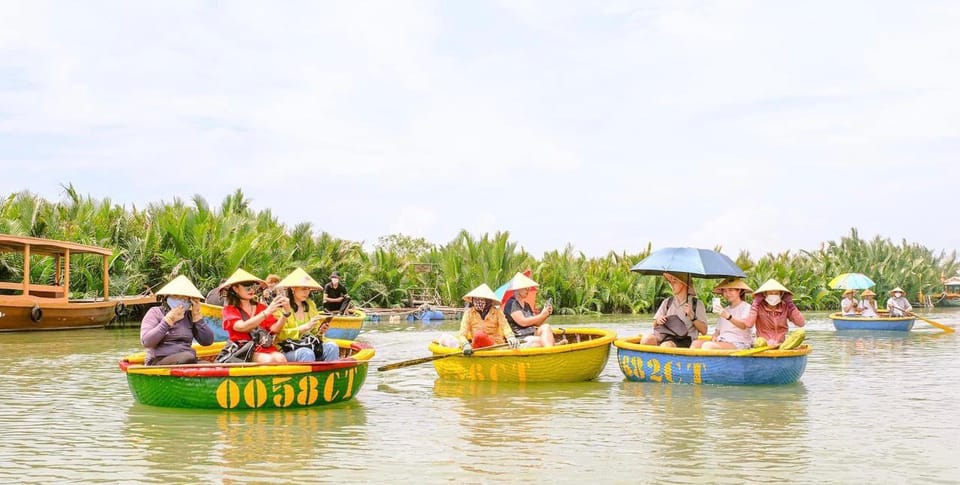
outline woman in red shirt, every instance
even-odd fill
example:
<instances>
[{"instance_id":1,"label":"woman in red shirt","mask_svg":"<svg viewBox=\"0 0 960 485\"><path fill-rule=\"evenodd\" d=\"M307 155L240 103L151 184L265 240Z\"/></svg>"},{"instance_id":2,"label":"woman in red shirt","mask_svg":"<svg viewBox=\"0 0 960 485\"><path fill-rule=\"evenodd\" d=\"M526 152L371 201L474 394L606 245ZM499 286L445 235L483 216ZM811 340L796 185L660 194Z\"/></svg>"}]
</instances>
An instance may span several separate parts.
<instances>
[{"instance_id":1,"label":"woman in red shirt","mask_svg":"<svg viewBox=\"0 0 960 485\"><path fill-rule=\"evenodd\" d=\"M278 296L268 305L261 304L255 299L257 291L267 285L263 281L240 268L220 287L226 304L222 309L223 327L227 332L229 340L241 344L252 339L250 332L259 327L270 334L269 342L262 341L255 346L252 362L261 363L285 363L286 358L273 343L273 338L282 328L289 313L281 313L280 318L274 317L274 313L281 309L287 301L286 296Z\"/></svg>"}]
</instances>

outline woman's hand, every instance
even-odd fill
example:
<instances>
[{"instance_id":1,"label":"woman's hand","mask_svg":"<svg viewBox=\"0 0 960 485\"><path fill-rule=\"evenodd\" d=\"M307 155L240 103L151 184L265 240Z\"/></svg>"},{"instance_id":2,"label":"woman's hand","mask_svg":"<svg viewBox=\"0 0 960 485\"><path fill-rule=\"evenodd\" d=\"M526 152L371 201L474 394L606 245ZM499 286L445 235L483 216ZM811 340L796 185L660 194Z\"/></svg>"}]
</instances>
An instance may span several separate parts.
<instances>
[{"instance_id":1,"label":"woman's hand","mask_svg":"<svg viewBox=\"0 0 960 485\"><path fill-rule=\"evenodd\" d=\"M289 300L284 296L278 296L272 300L270 304L267 306L266 311L267 314L274 314L278 310L285 304L289 305Z\"/></svg>"},{"instance_id":2,"label":"woman's hand","mask_svg":"<svg viewBox=\"0 0 960 485\"><path fill-rule=\"evenodd\" d=\"M654 320L654 326L657 326L662 325L666 322L668 317L666 315L662 315L664 316L659 317Z\"/></svg>"},{"instance_id":3,"label":"woman's hand","mask_svg":"<svg viewBox=\"0 0 960 485\"><path fill-rule=\"evenodd\" d=\"M191 309L190 307L192 321L196 322L204 318L201 312L200 299L196 298L192 298L191 301Z\"/></svg>"},{"instance_id":4,"label":"woman's hand","mask_svg":"<svg viewBox=\"0 0 960 485\"><path fill-rule=\"evenodd\" d=\"M176 306L178 307L173 308L164 316L164 320L170 327L174 327L178 321L184 318L185 314L185 308L181 306Z\"/></svg>"}]
</instances>

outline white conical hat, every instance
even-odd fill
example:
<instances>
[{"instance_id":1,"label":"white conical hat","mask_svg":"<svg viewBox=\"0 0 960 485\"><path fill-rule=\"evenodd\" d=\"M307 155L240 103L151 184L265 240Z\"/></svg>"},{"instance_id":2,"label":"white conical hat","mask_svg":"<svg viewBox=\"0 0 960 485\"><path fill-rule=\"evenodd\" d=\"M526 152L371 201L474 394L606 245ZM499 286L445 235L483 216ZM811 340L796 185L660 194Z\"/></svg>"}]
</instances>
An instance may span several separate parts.
<instances>
[{"instance_id":1,"label":"white conical hat","mask_svg":"<svg viewBox=\"0 0 960 485\"><path fill-rule=\"evenodd\" d=\"M157 295L170 295L183 296L195 298L204 298L204 296L188 278L184 275L179 275L156 292Z\"/></svg>"},{"instance_id":2,"label":"white conical hat","mask_svg":"<svg viewBox=\"0 0 960 485\"><path fill-rule=\"evenodd\" d=\"M895 288L889 291L888 293L891 295L896 292L898 292L905 293L905 292L902 288L898 287L895 287Z\"/></svg>"},{"instance_id":3,"label":"white conical hat","mask_svg":"<svg viewBox=\"0 0 960 485\"><path fill-rule=\"evenodd\" d=\"M288 288L300 288L323 289L323 286L317 282L304 270L298 267L281 281L279 282L277 286Z\"/></svg>"},{"instance_id":4,"label":"white conical hat","mask_svg":"<svg viewBox=\"0 0 960 485\"><path fill-rule=\"evenodd\" d=\"M468 300L470 298L481 298L490 300L495 302L499 304L500 300L496 296L492 289L485 283L484 283L472 290L466 295L464 296L464 300Z\"/></svg>"},{"instance_id":5,"label":"white conical hat","mask_svg":"<svg viewBox=\"0 0 960 485\"><path fill-rule=\"evenodd\" d=\"M508 288L514 290L518 290L526 288L539 287L538 283L533 280L522 273L518 272L510 280Z\"/></svg>"},{"instance_id":6,"label":"white conical hat","mask_svg":"<svg viewBox=\"0 0 960 485\"><path fill-rule=\"evenodd\" d=\"M261 287L265 287L266 285L265 281L257 277L242 269L238 268L225 282L217 288L221 290L236 284L246 282L254 282L259 283Z\"/></svg>"},{"instance_id":7,"label":"white conical hat","mask_svg":"<svg viewBox=\"0 0 960 485\"><path fill-rule=\"evenodd\" d=\"M785 287L780 283L774 279L769 279L762 285L754 291L754 294L759 294L764 293L768 291L780 291L786 293L792 294L792 292Z\"/></svg>"}]
</instances>

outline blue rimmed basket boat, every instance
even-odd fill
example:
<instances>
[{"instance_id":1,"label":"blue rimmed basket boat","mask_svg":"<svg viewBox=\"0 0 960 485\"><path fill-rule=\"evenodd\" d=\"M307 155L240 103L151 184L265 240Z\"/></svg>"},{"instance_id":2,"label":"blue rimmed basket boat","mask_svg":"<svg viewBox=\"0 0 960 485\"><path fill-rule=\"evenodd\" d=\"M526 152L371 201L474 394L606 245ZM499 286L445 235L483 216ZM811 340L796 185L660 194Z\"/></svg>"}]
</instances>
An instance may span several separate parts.
<instances>
[{"instance_id":1,"label":"blue rimmed basket boat","mask_svg":"<svg viewBox=\"0 0 960 485\"><path fill-rule=\"evenodd\" d=\"M849 316L845 316L840 313L832 313L830 317L836 330L856 330L879 331L902 331L904 332L912 330L915 322L915 317L906 316L904 317L884 317L872 318Z\"/></svg>"},{"instance_id":2,"label":"blue rimmed basket boat","mask_svg":"<svg viewBox=\"0 0 960 485\"><path fill-rule=\"evenodd\" d=\"M795 383L801 377L806 367L808 355L813 351L811 347L804 345L792 350L769 350L747 356L732 356L732 350L710 350L653 346L640 344L640 337L614 340L620 368L625 377L630 381L684 384L762 385L779 385Z\"/></svg>"}]
</instances>

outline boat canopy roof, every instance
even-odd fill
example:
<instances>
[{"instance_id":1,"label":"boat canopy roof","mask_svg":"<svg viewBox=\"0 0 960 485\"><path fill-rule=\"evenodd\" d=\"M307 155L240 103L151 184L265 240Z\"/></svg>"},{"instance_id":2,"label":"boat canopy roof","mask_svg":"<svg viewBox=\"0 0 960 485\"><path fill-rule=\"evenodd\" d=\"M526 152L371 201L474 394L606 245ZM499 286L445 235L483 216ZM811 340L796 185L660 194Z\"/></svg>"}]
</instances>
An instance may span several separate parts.
<instances>
[{"instance_id":1,"label":"boat canopy roof","mask_svg":"<svg viewBox=\"0 0 960 485\"><path fill-rule=\"evenodd\" d=\"M4 234L0 234L0 252L22 252L26 246L30 246L30 250L31 254L47 255L49 256L64 255L68 249L73 254L80 254L84 253L95 254L106 256L112 255L112 250L105 248L63 241L54 240L23 236L16 236Z\"/></svg>"},{"instance_id":2,"label":"boat canopy roof","mask_svg":"<svg viewBox=\"0 0 960 485\"><path fill-rule=\"evenodd\" d=\"M943 283L945 285L955 286L960 285L960 276L955 276L945 280Z\"/></svg>"}]
</instances>

